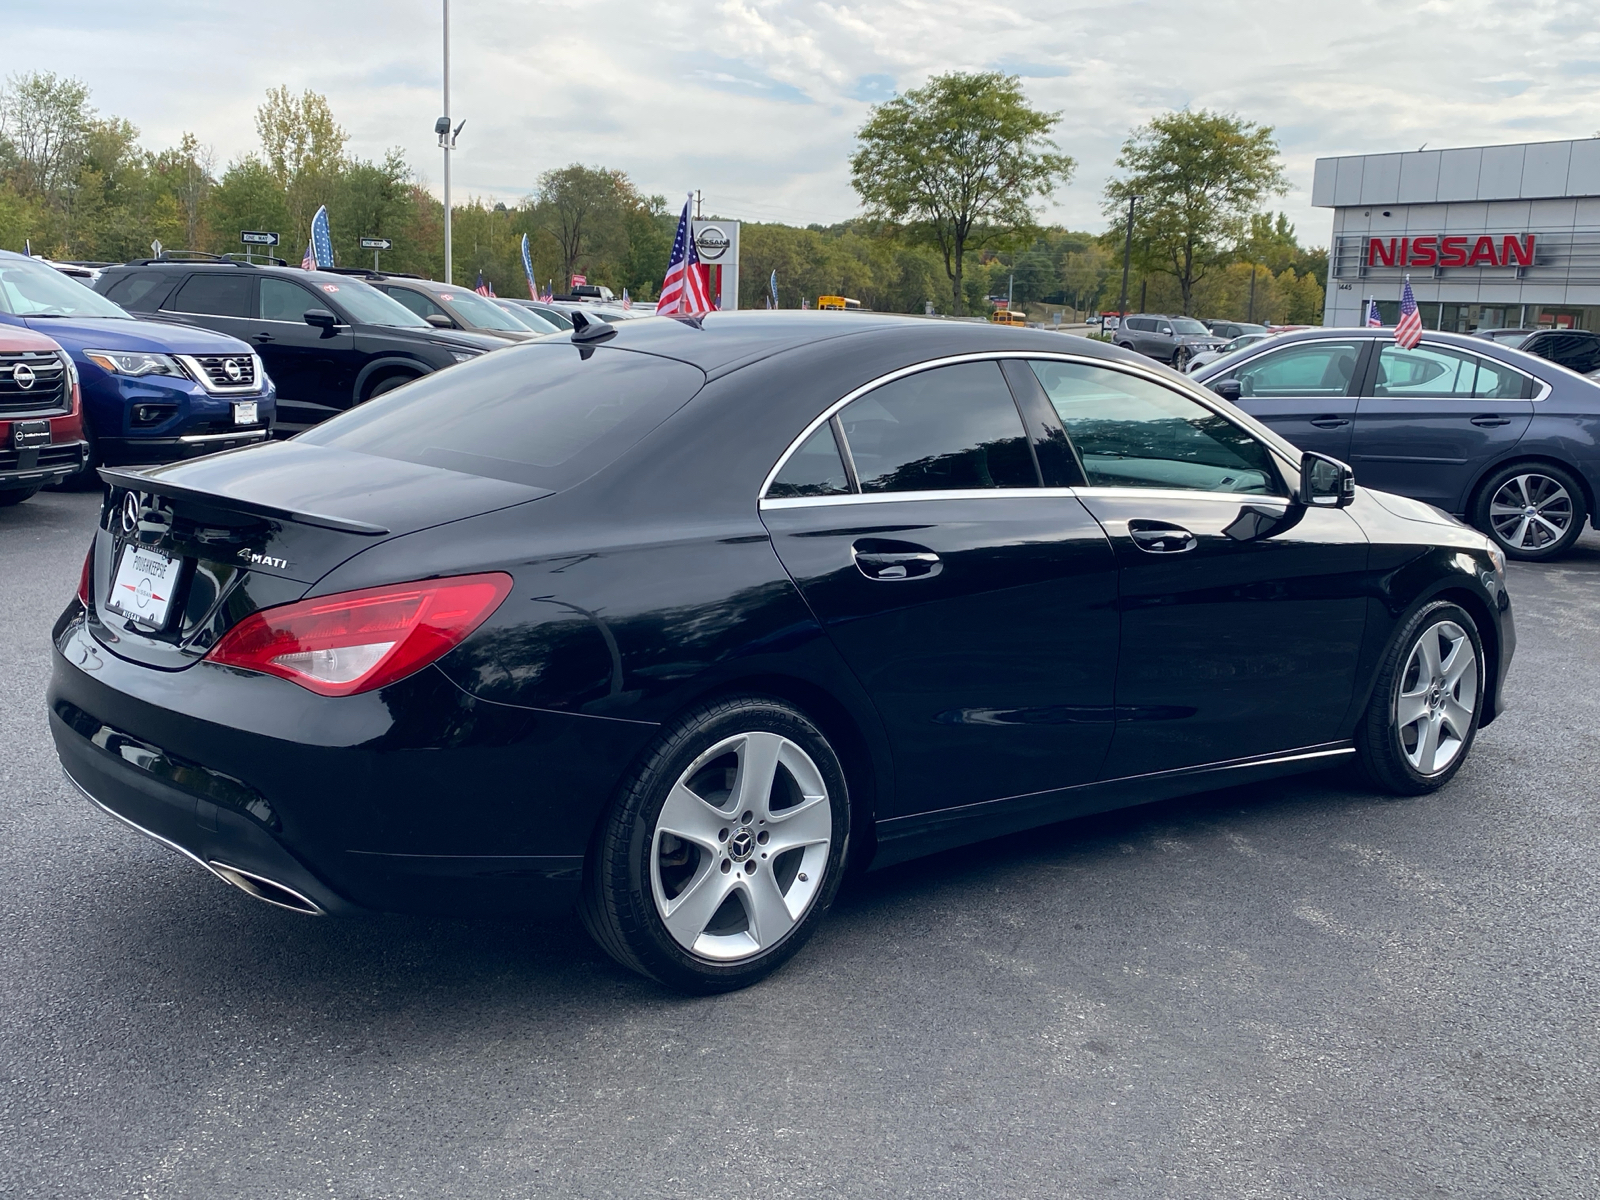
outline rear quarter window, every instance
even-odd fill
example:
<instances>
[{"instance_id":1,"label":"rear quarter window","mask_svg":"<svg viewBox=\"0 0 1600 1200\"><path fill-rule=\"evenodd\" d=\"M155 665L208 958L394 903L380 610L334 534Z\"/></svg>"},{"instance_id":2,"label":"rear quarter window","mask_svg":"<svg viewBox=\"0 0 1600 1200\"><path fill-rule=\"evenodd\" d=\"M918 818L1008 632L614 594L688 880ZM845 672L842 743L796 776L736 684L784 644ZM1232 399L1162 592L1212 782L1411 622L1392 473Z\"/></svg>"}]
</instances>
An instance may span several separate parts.
<instances>
[{"instance_id":1,"label":"rear quarter window","mask_svg":"<svg viewBox=\"0 0 1600 1200\"><path fill-rule=\"evenodd\" d=\"M299 436L301 441L554 490L569 488L619 458L698 392L706 379L699 369L677 361L616 349L555 343L515 346L421 378L332 419Z\"/></svg>"},{"instance_id":2,"label":"rear quarter window","mask_svg":"<svg viewBox=\"0 0 1600 1200\"><path fill-rule=\"evenodd\" d=\"M116 279L104 292L107 298L127 309L138 311L155 311L166 294L173 278L170 273L154 272L133 272Z\"/></svg>"}]
</instances>

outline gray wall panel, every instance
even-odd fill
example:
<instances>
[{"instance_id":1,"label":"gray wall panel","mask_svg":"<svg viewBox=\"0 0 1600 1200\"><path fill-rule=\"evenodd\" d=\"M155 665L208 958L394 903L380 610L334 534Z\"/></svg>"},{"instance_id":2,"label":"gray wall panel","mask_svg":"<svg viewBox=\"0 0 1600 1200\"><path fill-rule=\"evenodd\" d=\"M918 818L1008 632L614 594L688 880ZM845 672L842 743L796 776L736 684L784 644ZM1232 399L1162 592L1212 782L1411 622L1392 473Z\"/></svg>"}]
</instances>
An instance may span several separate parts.
<instances>
[{"instance_id":1,"label":"gray wall panel","mask_svg":"<svg viewBox=\"0 0 1600 1200\"><path fill-rule=\"evenodd\" d=\"M1312 189L1312 205L1319 207L1332 207L1334 200L1334 185L1337 172L1337 158L1322 158L1315 161Z\"/></svg>"},{"instance_id":2,"label":"gray wall panel","mask_svg":"<svg viewBox=\"0 0 1600 1200\"><path fill-rule=\"evenodd\" d=\"M1437 200L1441 152L1433 151L1418 152L1401 155L1401 175L1397 202L1403 204L1431 203ZM1313 205L1320 203L1314 199Z\"/></svg>"},{"instance_id":3,"label":"gray wall panel","mask_svg":"<svg viewBox=\"0 0 1600 1200\"><path fill-rule=\"evenodd\" d=\"M1441 153L1438 199L1442 201L1472 200L1478 197L1478 181L1482 157L1482 148L1446 150Z\"/></svg>"},{"instance_id":4,"label":"gray wall panel","mask_svg":"<svg viewBox=\"0 0 1600 1200\"><path fill-rule=\"evenodd\" d=\"M1349 206L1361 203L1360 194L1364 159L1359 157L1338 159L1335 186L1335 206Z\"/></svg>"},{"instance_id":5,"label":"gray wall panel","mask_svg":"<svg viewBox=\"0 0 1600 1200\"><path fill-rule=\"evenodd\" d=\"M1513 199L1522 195L1522 180L1526 146L1521 145L1483 147L1477 190L1477 198L1486 200Z\"/></svg>"},{"instance_id":6,"label":"gray wall panel","mask_svg":"<svg viewBox=\"0 0 1600 1200\"><path fill-rule=\"evenodd\" d=\"M1364 205L1392 205L1398 203L1402 155L1396 154L1365 156L1359 201Z\"/></svg>"},{"instance_id":7,"label":"gray wall panel","mask_svg":"<svg viewBox=\"0 0 1600 1200\"><path fill-rule=\"evenodd\" d=\"M1585 139L1571 144L1571 156L1567 184L1567 194L1575 196L1600 196L1600 139Z\"/></svg>"},{"instance_id":8,"label":"gray wall panel","mask_svg":"<svg viewBox=\"0 0 1600 1200\"><path fill-rule=\"evenodd\" d=\"M1573 146L1571 142L1530 144L1526 146L1520 195L1526 198L1558 197L1568 195L1567 186Z\"/></svg>"}]
</instances>

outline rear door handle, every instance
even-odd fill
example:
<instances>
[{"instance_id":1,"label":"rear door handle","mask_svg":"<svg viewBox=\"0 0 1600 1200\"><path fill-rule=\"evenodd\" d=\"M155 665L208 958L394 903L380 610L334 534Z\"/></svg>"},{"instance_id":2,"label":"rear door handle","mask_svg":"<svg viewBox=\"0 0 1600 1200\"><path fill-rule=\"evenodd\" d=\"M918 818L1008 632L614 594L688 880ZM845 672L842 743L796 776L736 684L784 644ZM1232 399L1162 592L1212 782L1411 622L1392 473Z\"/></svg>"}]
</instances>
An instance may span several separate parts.
<instances>
[{"instance_id":1,"label":"rear door handle","mask_svg":"<svg viewBox=\"0 0 1600 1200\"><path fill-rule=\"evenodd\" d=\"M1503 426L1510 423L1510 418L1490 415L1472 417L1469 422L1477 427L1488 428Z\"/></svg>"},{"instance_id":2,"label":"rear door handle","mask_svg":"<svg viewBox=\"0 0 1600 1200\"><path fill-rule=\"evenodd\" d=\"M1332 416L1324 416L1309 420L1309 424L1317 428L1330 429L1342 427L1351 423L1348 419Z\"/></svg>"},{"instance_id":3,"label":"rear door handle","mask_svg":"<svg viewBox=\"0 0 1600 1200\"><path fill-rule=\"evenodd\" d=\"M1128 522L1129 536L1139 548L1147 552L1165 554L1186 552L1195 548L1198 544L1195 536L1184 528L1163 522L1135 519Z\"/></svg>"},{"instance_id":4,"label":"rear door handle","mask_svg":"<svg viewBox=\"0 0 1600 1200\"><path fill-rule=\"evenodd\" d=\"M933 577L942 571L942 562L937 553L924 549L864 549L852 545L852 553L857 567L867 578L882 581L893 581Z\"/></svg>"}]
</instances>

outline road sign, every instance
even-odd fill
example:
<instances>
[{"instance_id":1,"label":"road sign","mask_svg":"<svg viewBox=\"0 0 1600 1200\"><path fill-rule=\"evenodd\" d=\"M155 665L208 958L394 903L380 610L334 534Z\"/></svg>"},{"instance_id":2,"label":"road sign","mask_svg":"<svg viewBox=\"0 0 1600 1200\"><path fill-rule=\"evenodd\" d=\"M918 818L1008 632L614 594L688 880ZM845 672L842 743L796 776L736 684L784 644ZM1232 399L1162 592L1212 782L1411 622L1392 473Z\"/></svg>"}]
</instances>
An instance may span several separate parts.
<instances>
[{"instance_id":1,"label":"road sign","mask_svg":"<svg viewBox=\"0 0 1600 1200\"><path fill-rule=\"evenodd\" d=\"M160 258L163 248L161 243L158 238L152 242L151 246L152 258Z\"/></svg>"},{"instance_id":2,"label":"road sign","mask_svg":"<svg viewBox=\"0 0 1600 1200\"><path fill-rule=\"evenodd\" d=\"M277 246L280 240L279 234L275 232L249 231L241 231L240 238L242 243L254 245Z\"/></svg>"},{"instance_id":3,"label":"road sign","mask_svg":"<svg viewBox=\"0 0 1600 1200\"><path fill-rule=\"evenodd\" d=\"M364 237L360 239L360 246L364 249L387 250L392 248L392 241L386 238Z\"/></svg>"}]
</instances>

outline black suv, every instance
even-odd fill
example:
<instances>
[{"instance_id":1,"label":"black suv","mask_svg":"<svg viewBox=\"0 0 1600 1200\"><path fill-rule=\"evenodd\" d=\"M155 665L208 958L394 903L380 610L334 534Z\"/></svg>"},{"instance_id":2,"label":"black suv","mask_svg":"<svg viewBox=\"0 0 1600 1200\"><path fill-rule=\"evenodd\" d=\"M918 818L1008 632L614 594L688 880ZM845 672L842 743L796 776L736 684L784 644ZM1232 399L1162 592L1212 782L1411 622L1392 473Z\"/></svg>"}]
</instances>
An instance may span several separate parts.
<instances>
[{"instance_id":1,"label":"black suv","mask_svg":"<svg viewBox=\"0 0 1600 1200\"><path fill-rule=\"evenodd\" d=\"M1600 335L1586 330L1562 329L1548 329L1534 332L1516 346L1523 351L1546 359L1580 374L1591 375L1600 370Z\"/></svg>"},{"instance_id":2,"label":"black suv","mask_svg":"<svg viewBox=\"0 0 1600 1200\"><path fill-rule=\"evenodd\" d=\"M175 259L164 256L106 269L94 283L95 290L137 315L208 328L237 337L255 348L278 391L275 433L290 435L410 380L508 344L504 340L464 331L441 330L360 280L342 274L245 263L227 259Z\"/></svg>"}]
</instances>

